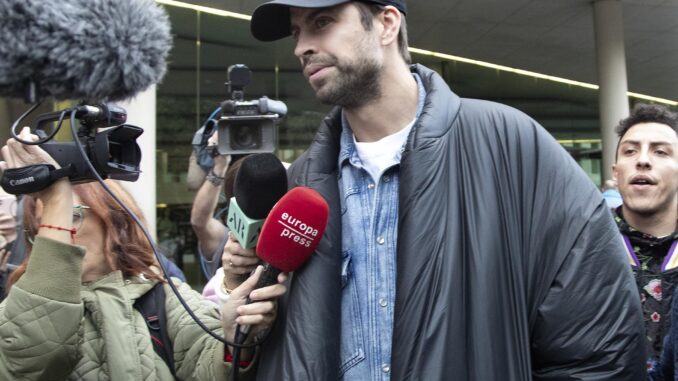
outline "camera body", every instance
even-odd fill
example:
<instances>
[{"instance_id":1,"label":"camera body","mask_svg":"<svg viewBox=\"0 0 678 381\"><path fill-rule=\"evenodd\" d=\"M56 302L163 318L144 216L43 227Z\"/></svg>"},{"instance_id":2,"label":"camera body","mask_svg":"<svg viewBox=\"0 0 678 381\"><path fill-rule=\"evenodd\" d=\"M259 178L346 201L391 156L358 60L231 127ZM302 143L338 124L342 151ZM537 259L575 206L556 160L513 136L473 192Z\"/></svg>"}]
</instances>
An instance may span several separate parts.
<instances>
[{"instance_id":1,"label":"camera body","mask_svg":"<svg viewBox=\"0 0 678 381\"><path fill-rule=\"evenodd\" d=\"M25 194L40 191L61 177L68 177L70 182L75 183L87 182L96 180L95 174L91 171L86 160L92 165L100 177L128 181L136 181L140 173L141 150L135 140L144 132L140 127L124 124L126 120L126 110L116 106L101 104L95 106L81 105L72 109L42 114L36 118L32 130L40 139L39 146L52 156L61 168L56 169L50 165L35 165L5 170L0 183L9 194ZM85 160L74 141L60 142L51 140L56 131L47 137L43 126L62 119L66 112L81 122L76 137L83 147L87 156Z\"/></svg>"},{"instance_id":2,"label":"camera body","mask_svg":"<svg viewBox=\"0 0 678 381\"><path fill-rule=\"evenodd\" d=\"M230 88L232 98L221 103L221 115L218 120L218 152L223 155L234 154L271 153L275 151L277 142L277 125L280 120L287 112L287 107L283 102L270 99L266 97L262 97L256 100L244 101L244 89L251 81L252 74L249 68L241 63L228 67L228 80L227 84Z\"/></svg>"},{"instance_id":3,"label":"camera body","mask_svg":"<svg viewBox=\"0 0 678 381\"><path fill-rule=\"evenodd\" d=\"M117 106L102 104L95 106L79 106L80 112L76 112L76 116L80 121L80 127L78 131L78 138L84 149L88 159L101 177L127 181L136 181L140 173L141 150L135 140L144 132L140 127L125 124L127 115L125 110ZM74 142L62 142L48 141L41 144L41 148L48 152L62 168L69 166L74 168L68 176L70 181L76 183L96 180L94 175L83 161L80 153Z\"/></svg>"}]
</instances>

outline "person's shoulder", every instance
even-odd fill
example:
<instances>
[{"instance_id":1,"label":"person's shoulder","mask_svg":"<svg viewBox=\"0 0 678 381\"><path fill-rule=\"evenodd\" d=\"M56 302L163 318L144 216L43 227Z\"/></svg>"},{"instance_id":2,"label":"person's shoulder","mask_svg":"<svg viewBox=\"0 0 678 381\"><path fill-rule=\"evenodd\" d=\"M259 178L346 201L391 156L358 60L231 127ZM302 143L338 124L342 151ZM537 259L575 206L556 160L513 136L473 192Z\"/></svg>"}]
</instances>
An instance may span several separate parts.
<instances>
[{"instance_id":1,"label":"person's shoulder","mask_svg":"<svg viewBox=\"0 0 678 381\"><path fill-rule=\"evenodd\" d=\"M462 98L460 110L456 124L464 133L460 136L471 139L475 139L481 137L494 136L498 139L503 141L509 137L516 138L525 138L532 139L535 135L542 135L546 133L542 126L532 118L523 112L507 105L485 100Z\"/></svg>"},{"instance_id":2,"label":"person's shoulder","mask_svg":"<svg viewBox=\"0 0 678 381\"><path fill-rule=\"evenodd\" d=\"M178 278L170 277L170 279L174 288L166 281L162 282L162 287L165 294L166 302L166 307L168 308L168 312L176 310L181 311L184 309L182 304L176 296L175 291L176 290L188 305L193 307L197 307L203 299L201 294L190 286L191 285Z\"/></svg>"},{"instance_id":3,"label":"person's shoulder","mask_svg":"<svg viewBox=\"0 0 678 381\"><path fill-rule=\"evenodd\" d=\"M310 150L307 149L295 160L292 162L287 170L288 182L290 188L298 185L298 181L299 176L303 173L308 162L309 154Z\"/></svg>"},{"instance_id":4,"label":"person's shoulder","mask_svg":"<svg viewBox=\"0 0 678 381\"><path fill-rule=\"evenodd\" d=\"M309 150L307 149L296 159L293 161L287 169L288 174L288 178L297 173L306 161L308 158L309 154Z\"/></svg>"},{"instance_id":5,"label":"person's shoulder","mask_svg":"<svg viewBox=\"0 0 678 381\"><path fill-rule=\"evenodd\" d=\"M536 123L532 117L517 109L507 105L491 101L469 98L461 98L461 102L462 118L482 120L483 119L499 120L505 123L527 123L531 124Z\"/></svg>"},{"instance_id":6,"label":"person's shoulder","mask_svg":"<svg viewBox=\"0 0 678 381\"><path fill-rule=\"evenodd\" d=\"M173 284L176 290L189 308L198 316L203 317L218 318L218 308L213 302L205 297L199 292L194 289L187 283L183 282L177 278L171 278ZM168 282L164 282L163 287L165 295L165 306L168 317L168 321L191 321L192 319Z\"/></svg>"}]
</instances>

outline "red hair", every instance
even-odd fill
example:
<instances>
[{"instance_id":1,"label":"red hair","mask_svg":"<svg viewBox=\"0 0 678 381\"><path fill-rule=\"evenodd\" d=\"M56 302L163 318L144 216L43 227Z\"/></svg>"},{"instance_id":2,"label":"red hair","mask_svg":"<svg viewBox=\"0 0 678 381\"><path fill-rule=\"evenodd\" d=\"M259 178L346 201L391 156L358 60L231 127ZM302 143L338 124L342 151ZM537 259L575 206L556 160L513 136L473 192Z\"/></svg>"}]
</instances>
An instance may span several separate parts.
<instances>
[{"instance_id":1,"label":"red hair","mask_svg":"<svg viewBox=\"0 0 678 381\"><path fill-rule=\"evenodd\" d=\"M89 206L86 213L95 215L103 226L104 234L104 256L110 268L121 270L122 274L126 278L142 274L147 278L151 278L163 281L162 276L154 272L150 267L157 264L152 248L141 229L116 201L95 181L81 184L73 185L73 191L80 199L83 205ZM38 231L39 218L36 214L36 201L34 197L26 196L24 200L24 228L26 232L26 237L34 237ZM127 205L141 221L145 225L141 212L133 198L116 182L112 180L104 180L113 193ZM21 277L26 270L29 255L15 270L8 279L6 290L10 289L13 284ZM32 248L31 243L27 241L27 255Z\"/></svg>"}]
</instances>

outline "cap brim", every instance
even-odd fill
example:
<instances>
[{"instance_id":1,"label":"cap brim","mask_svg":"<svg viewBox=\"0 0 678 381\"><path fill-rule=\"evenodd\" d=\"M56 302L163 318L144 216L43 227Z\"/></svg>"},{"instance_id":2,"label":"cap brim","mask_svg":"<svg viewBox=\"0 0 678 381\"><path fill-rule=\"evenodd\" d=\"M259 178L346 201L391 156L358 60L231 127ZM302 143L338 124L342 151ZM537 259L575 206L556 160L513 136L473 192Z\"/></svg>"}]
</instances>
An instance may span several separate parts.
<instances>
[{"instance_id":1,"label":"cap brim","mask_svg":"<svg viewBox=\"0 0 678 381\"><path fill-rule=\"evenodd\" d=\"M290 35L290 16L289 7L310 8L322 8L334 6L351 0L276 0L261 5L254 10L250 23L252 36L261 41L274 41L286 37Z\"/></svg>"}]
</instances>

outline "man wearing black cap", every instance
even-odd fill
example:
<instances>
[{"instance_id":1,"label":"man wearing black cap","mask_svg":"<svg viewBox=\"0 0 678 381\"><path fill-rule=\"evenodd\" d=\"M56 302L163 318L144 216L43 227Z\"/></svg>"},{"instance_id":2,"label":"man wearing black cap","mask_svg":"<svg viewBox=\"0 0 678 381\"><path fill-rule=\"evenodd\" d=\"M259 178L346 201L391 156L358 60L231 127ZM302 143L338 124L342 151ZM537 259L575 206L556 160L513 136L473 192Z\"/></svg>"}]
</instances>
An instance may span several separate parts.
<instances>
[{"instance_id":1,"label":"man wearing black cap","mask_svg":"<svg viewBox=\"0 0 678 381\"><path fill-rule=\"evenodd\" d=\"M251 23L252 33L258 40L271 41L291 35L305 76L321 102L338 106L325 118L311 147L290 167L290 186L309 186L319 191L331 206L330 222L318 249L306 266L295 273L270 336L261 349L258 378L262 380L531 380L643 380L642 321L637 294L618 234L599 192L568 154L533 120L516 110L495 103L458 98L438 74L420 65L409 66L404 1L280 0L266 3L255 10Z\"/></svg>"}]
</instances>

